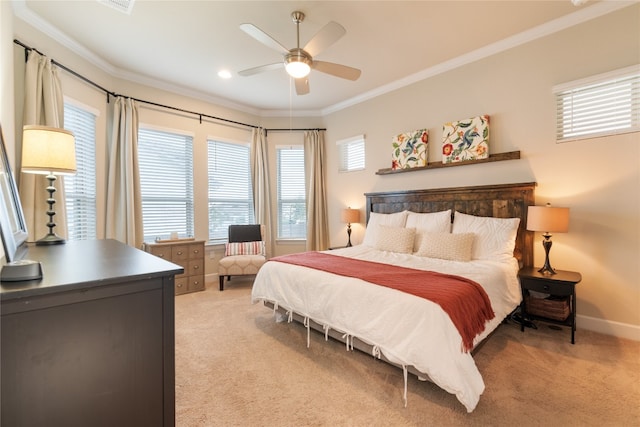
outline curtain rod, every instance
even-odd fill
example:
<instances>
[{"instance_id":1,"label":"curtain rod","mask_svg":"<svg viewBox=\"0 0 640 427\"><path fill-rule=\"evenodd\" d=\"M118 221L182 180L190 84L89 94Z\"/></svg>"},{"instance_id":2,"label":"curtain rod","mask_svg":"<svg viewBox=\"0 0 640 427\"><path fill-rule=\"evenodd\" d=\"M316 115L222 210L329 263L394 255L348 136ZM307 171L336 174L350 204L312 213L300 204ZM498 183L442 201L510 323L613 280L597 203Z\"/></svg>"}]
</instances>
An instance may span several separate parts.
<instances>
[{"instance_id":1,"label":"curtain rod","mask_svg":"<svg viewBox=\"0 0 640 427\"><path fill-rule=\"evenodd\" d=\"M254 125L248 124L219 117L175 107L135 98L127 97L133 100L142 103L198 116L201 124L203 117L256 129L261 127ZM125 96L108 90L100 85L85 77L55 60L51 59L52 63L78 78L100 90L107 94L107 103L109 103L109 97ZM34 48L29 46L14 38L14 43L24 48L25 50L25 63L28 58L27 51L33 50L41 55L48 56ZM321 130L325 130L327 129L265 129L265 136L268 131L300 131Z\"/></svg>"},{"instance_id":2,"label":"curtain rod","mask_svg":"<svg viewBox=\"0 0 640 427\"><path fill-rule=\"evenodd\" d=\"M265 135L269 132L281 132L300 131L326 131L326 128L274 128L267 128L269 129L265 129Z\"/></svg>"}]
</instances>

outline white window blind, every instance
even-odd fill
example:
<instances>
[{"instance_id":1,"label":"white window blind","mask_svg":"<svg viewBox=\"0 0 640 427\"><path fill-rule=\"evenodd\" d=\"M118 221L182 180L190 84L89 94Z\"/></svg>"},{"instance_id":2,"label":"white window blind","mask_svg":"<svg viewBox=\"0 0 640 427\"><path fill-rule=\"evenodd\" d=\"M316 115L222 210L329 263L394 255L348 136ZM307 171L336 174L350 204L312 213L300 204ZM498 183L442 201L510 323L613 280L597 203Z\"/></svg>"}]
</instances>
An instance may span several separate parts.
<instances>
[{"instance_id":1,"label":"white window blind","mask_svg":"<svg viewBox=\"0 0 640 427\"><path fill-rule=\"evenodd\" d=\"M250 167L250 148L248 144L240 144L208 140L208 184L209 240L214 241L222 241L227 239L229 225L236 224L250 224L254 222L253 196Z\"/></svg>"},{"instance_id":2,"label":"white window blind","mask_svg":"<svg viewBox=\"0 0 640 427\"><path fill-rule=\"evenodd\" d=\"M144 241L152 241L158 238L169 238L172 232L177 232L179 237L189 237L194 235L193 178L193 138L187 135L145 128L140 128L138 134L138 152L142 201L144 237Z\"/></svg>"},{"instance_id":3,"label":"white window blind","mask_svg":"<svg viewBox=\"0 0 640 427\"><path fill-rule=\"evenodd\" d=\"M337 141L339 152L339 172L347 172L361 170L365 169L365 139L364 135L359 135L354 137Z\"/></svg>"},{"instance_id":4,"label":"white window blind","mask_svg":"<svg viewBox=\"0 0 640 427\"><path fill-rule=\"evenodd\" d=\"M627 68L556 86L552 89L556 97L557 109L557 142L616 134L640 131L640 65Z\"/></svg>"},{"instance_id":5,"label":"white window blind","mask_svg":"<svg viewBox=\"0 0 640 427\"><path fill-rule=\"evenodd\" d=\"M96 172L95 152L96 138L96 115L92 112L70 103L64 103L64 118L65 128L73 132L75 137L76 164L77 170L75 176L64 176L65 199L67 214L68 240L89 240L97 238L96 229L96 182L95 178Z\"/></svg>"},{"instance_id":6,"label":"white window blind","mask_svg":"<svg viewBox=\"0 0 640 427\"><path fill-rule=\"evenodd\" d=\"M306 239L306 198L305 181L304 158L304 151L302 146L293 146L289 147L277 147L277 188L278 210L278 238L283 239Z\"/></svg>"}]
</instances>

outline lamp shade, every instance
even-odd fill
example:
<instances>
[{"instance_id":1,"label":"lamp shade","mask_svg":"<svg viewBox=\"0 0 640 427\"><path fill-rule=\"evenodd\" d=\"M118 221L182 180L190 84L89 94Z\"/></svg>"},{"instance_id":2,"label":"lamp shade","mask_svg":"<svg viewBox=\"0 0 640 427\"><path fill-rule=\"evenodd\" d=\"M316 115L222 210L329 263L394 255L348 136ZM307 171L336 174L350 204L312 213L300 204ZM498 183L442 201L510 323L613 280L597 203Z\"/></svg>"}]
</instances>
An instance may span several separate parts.
<instances>
[{"instance_id":1,"label":"lamp shade","mask_svg":"<svg viewBox=\"0 0 640 427\"><path fill-rule=\"evenodd\" d=\"M42 126L38 126L29 125L23 127L22 155L21 170L27 173L65 175L73 175L76 171L75 139L73 133L64 129Z\"/></svg>"},{"instance_id":2,"label":"lamp shade","mask_svg":"<svg viewBox=\"0 0 640 427\"><path fill-rule=\"evenodd\" d=\"M341 217L343 223L358 223L360 220L360 212L359 210L350 208L347 208L342 210Z\"/></svg>"},{"instance_id":3,"label":"lamp shade","mask_svg":"<svg viewBox=\"0 0 640 427\"><path fill-rule=\"evenodd\" d=\"M569 226L569 208L557 207L552 207L548 204L545 206L529 206L527 216L527 230L531 231L550 232L554 232L567 233Z\"/></svg>"}]
</instances>

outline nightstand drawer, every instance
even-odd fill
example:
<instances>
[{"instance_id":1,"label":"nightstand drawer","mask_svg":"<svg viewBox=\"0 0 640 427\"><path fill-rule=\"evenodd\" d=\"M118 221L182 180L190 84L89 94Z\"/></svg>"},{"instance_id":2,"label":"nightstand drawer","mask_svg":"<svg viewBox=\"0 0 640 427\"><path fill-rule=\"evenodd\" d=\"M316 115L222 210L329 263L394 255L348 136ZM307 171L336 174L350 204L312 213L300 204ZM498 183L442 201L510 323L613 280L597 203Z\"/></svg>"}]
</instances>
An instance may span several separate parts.
<instances>
[{"instance_id":1,"label":"nightstand drawer","mask_svg":"<svg viewBox=\"0 0 640 427\"><path fill-rule=\"evenodd\" d=\"M539 292L546 293L558 296L568 296L573 294L574 288L574 284L553 282L539 280L526 278L521 277L520 280L522 288L525 289Z\"/></svg>"}]
</instances>

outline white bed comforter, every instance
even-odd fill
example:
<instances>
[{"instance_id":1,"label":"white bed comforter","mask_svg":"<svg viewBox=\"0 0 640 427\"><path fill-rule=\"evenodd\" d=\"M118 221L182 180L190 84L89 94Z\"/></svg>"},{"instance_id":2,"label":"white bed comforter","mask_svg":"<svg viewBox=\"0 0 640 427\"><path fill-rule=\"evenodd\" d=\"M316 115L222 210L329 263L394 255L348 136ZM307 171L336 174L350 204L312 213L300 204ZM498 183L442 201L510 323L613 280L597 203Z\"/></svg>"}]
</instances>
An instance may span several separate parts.
<instances>
[{"instance_id":1,"label":"white bed comforter","mask_svg":"<svg viewBox=\"0 0 640 427\"><path fill-rule=\"evenodd\" d=\"M474 410L484 389L484 382L470 353L463 353L460 335L447 314L436 303L386 287L373 285L359 279L344 277L322 271L280 262L267 262L260 270L253 285L252 302L268 301L377 347L384 356L392 362L404 366L412 366L429 377L437 385L456 396L469 412ZM520 303L521 294L517 278L518 264L515 258L502 261L484 261L458 262L376 250L363 244L353 247L330 251L331 254L463 276L479 283L489 296L496 317L486 324L485 329L475 340L476 345L497 327L504 318Z\"/></svg>"}]
</instances>

